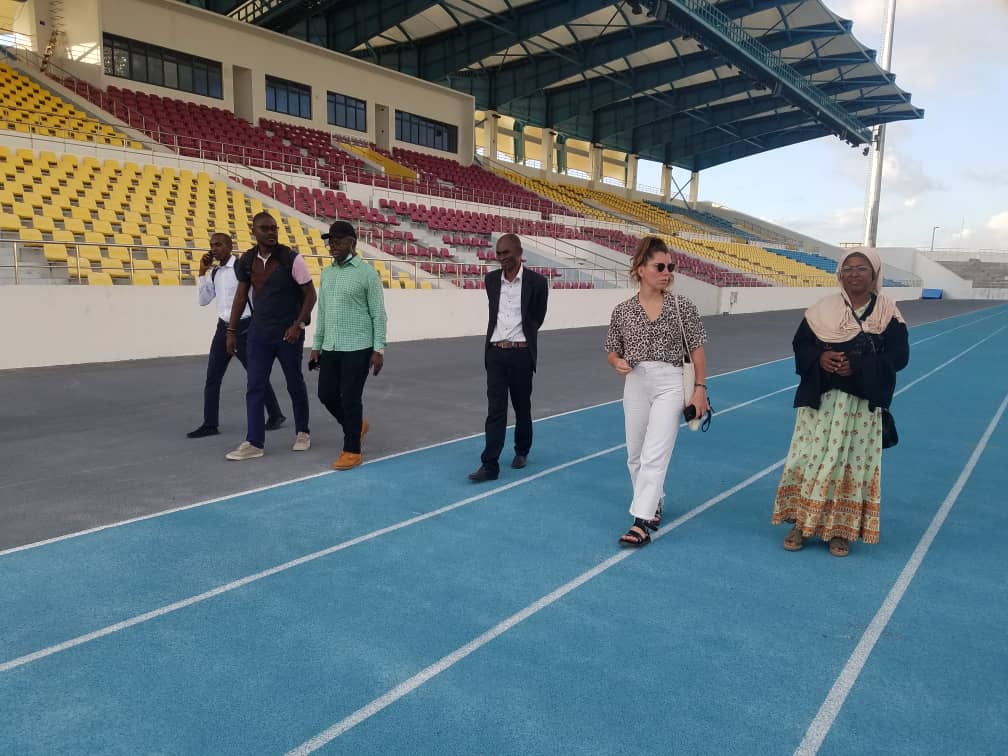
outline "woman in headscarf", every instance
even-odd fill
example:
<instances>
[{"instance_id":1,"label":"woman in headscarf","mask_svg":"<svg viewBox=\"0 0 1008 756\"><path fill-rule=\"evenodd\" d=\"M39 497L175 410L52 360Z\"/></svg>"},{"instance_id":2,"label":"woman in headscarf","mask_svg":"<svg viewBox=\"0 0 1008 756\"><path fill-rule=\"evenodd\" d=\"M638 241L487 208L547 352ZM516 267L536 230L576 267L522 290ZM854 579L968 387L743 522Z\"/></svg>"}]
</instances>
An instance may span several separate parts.
<instances>
[{"instance_id":1,"label":"woman in headscarf","mask_svg":"<svg viewBox=\"0 0 1008 756\"><path fill-rule=\"evenodd\" d=\"M783 547L794 552L802 548L807 537L829 542L830 553L839 558L848 554L850 541L878 543L880 524L882 425L882 408L888 408L894 393L897 372L909 362L908 330L896 304L882 292L882 263L875 250L866 249L849 254L838 264L837 275L841 290L826 297L807 310L793 341L797 373L801 376L794 403L798 416L775 502L771 523L793 523Z\"/></svg>"}]
</instances>

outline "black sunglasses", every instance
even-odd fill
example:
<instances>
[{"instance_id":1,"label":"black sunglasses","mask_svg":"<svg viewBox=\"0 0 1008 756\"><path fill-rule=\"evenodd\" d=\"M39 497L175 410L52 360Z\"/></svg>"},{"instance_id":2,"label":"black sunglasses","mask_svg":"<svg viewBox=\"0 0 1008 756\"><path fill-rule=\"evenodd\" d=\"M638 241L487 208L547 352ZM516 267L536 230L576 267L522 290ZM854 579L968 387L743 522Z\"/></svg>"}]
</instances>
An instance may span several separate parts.
<instances>
[{"instance_id":1,"label":"black sunglasses","mask_svg":"<svg viewBox=\"0 0 1008 756\"><path fill-rule=\"evenodd\" d=\"M660 273L664 272L667 266L669 272L673 272L675 267L675 263L669 263L659 262L655 263L653 267Z\"/></svg>"}]
</instances>

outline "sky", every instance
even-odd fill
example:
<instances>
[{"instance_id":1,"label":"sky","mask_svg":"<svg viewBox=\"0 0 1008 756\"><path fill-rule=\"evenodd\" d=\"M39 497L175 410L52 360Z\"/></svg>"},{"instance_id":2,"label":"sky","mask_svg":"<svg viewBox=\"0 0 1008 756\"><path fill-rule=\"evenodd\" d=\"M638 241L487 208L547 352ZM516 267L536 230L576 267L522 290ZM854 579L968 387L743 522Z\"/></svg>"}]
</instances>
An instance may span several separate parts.
<instances>
[{"instance_id":1,"label":"sky","mask_svg":"<svg viewBox=\"0 0 1008 756\"><path fill-rule=\"evenodd\" d=\"M911 93L913 105L925 109L924 119L890 124L887 133L877 245L929 248L934 225L934 248L1008 250L1008 60L1001 56L1008 24L1008 0L897 0L891 69L900 88ZM864 240L864 209L871 159L832 136L792 146L704 170L699 179L699 200L719 203L833 244ZM853 36L881 55L886 0L824 0L835 14L853 21ZM642 166L638 183L657 186L657 176ZM690 174L676 170L675 179L682 184Z\"/></svg>"}]
</instances>

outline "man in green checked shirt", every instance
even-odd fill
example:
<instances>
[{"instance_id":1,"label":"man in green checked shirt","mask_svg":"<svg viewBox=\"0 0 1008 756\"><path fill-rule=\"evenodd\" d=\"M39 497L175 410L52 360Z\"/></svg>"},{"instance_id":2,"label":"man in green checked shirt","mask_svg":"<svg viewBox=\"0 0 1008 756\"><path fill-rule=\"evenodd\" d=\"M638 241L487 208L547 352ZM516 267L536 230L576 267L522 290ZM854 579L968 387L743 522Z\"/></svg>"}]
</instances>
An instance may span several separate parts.
<instances>
[{"instance_id":1,"label":"man in green checked shirt","mask_svg":"<svg viewBox=\"0 0 1008 756\"><path fill-rule=\"evenodd\" d=\"M356 231L350 223L336 220L322 237L327 240L333 263L322 270L318 295L317 324L309 364L319 366L318 394L322 403L341 425L344 433L343 451L332 465L335 470L345 471L362 464L362 439L369 428L363 417L362 393L369 369L376 377L382 368L386 334L387 317L384 305L382 285L378 273L355 253Z\"/></svg>"}]
</instances>

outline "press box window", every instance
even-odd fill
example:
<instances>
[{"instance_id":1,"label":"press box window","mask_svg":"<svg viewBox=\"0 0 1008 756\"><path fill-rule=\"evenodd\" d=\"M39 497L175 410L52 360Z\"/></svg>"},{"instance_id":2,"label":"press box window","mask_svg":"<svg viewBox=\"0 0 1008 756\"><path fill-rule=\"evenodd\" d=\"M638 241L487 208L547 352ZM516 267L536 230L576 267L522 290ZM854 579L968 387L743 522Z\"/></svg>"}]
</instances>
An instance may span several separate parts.
<instances>
[{"instance_id":1,"label":"press box window","mask_svg":"<svg viewBox=\"0 0 1008 756\"><path fill-rule=\"evenodd\" d=\"M142 42L104 33L103 38L103 68L106 75L118 77L223 100L222 83L222 65L218 62Z\"/></svg>"},{"instance_id":2,"label":"press box window","mask_svg":"<svg viewBox=\"0 0 1008 756\"><path fill-rule=\"evenodd\" d=\"M454 153L457 152L458 130L456 126L432 120L406 112L396 110L396 139L400 141Z\"/></svg>"},{"instance_id":3,"label":"press box window","mask_svg":"<svg viewBox=\"0 0 1008 756\"><path fill-rule=\"evenodd\" d=\"M366 132L366 102L352 97L336 93L329 92L327 96L328 116L328 123L336 126Z\"/></svg>"},{"instance_id":4,"label":"press box window","mask_svg":"<svg viewBox=\"0 0 1008 756\"><path fill-rule=\"evenodd\" d=\"M266 110L281 113L311 120L311 88L307 86L277 78L266 76Z\"/></svg>"}]
</instances>

